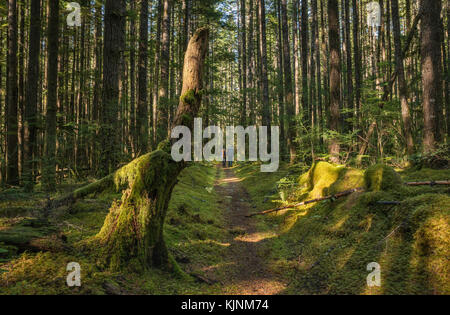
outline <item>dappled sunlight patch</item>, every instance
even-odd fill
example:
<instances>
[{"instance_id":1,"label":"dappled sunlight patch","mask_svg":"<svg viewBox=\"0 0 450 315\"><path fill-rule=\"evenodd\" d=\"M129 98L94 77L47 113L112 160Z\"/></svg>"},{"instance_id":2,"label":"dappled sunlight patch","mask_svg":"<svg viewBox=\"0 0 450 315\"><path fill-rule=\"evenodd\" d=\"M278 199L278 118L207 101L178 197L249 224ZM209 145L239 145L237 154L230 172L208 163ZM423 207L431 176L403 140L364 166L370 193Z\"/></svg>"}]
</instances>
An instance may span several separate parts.
<instances>
[{"instance_id":1,"label":"dappled sunlight patch","mask_svg":"<svg viewBox=\"0 0 450 315\"><path fill-rule=\"evenodd\" d=\"M208 272L220 270L226 270L236 266L237 263L235 262L228 262L224 263L220 263L208 266L203 267L200 269L204 272Z\"/></svg>"},{"instance_id":2,"label":"dappled sunlight patch","mask_svg":"<svg viewBox=\"0 0 450 315\"><path fill-rule=\"evenodd\" d=\"M272 229L280 232L278 237L268 239L264 246L270 247L269 262L271 272L282 272L292 280L283 293L298 294L450 294L450 265L448 261L450 254L450 200L447 187L434 186L406 187L403 182L414 181L447 180L450 176L450 170L410 170L396 172L391 168L379 165L367 171L324 164L318 169L329 174L325 177L314 176L314 167L301 175L297 173L298 183L290 187L282 186L284 191L290 191L290 195L283 204L311 200L311 196L334 194L340 190L362 187L366 187L371 191L354 193L342 200L324 201L305 207L279 212L255 219L275 225ZM264 198L260 194L258 185L264 177L256 174L248 183L251 197L263 204L262 210L270 209L272 200L280 201L276 191L270 191L270 184L265 182ZM367 286L366 279L369 273L366 269L371 261L381 264L382 286L371 288ZM384 204L379 202L395 201L401 204ZM266 198L269 193L274 193L271 198ZM289 173L292 178L296 173Z\"/></svg>"},{"instance_id":3,"label":"dappled sunlight patch","mask_svg":"<svg viewBox=\"0 0 450 315\"><path fill-rule=\"evenodd\" d=\"M209 245L213 245L223 247L228 247L232 245L229 243L222 243L218 241L208 239L210 240L192 240L187 243L184 244L189 245L202 245L206 244Z\"/></svg>"},{"instance_id":4,"label":"dappled sunlight patch","mask_svg":"<svg viewBox=\"0 0 450 315\"><path fill-rule=\"evenodd\" d=\"M272 231L266 231L264 232L256 232L254 233L238 236L233 240L237 241L249 243L256 243L272 238L279 236L274 232Z\"/></svg>"},{"instance_id":5,"label":"dappled sunlight patch","mask_svg":"<svg viewBox=\"0 0 450 315\"><path fill-rule=\"evenodd\" d=\"M286 285L278 281L274 280L261 278L261 279L244 280L242 281L236 282L224 288L224 294L231 295L237 295L235 294L244 295L275 295L280 294L286 289Z\"/></svg>"},{"instance_id":6,"label":"dappled sunlight patch","mask_svg":"<svg viewBox=\"0 0 450 315\"><path fill-rule=\"evenodd\" d=\"M221 184L236 183L244 181L242 179L235 177L233 178L229 178L223 179L220 181L220 185Z\"/></svg>"},{"instance_id":7,"label":"dappled sunlight patch","mask_svg":"<svg viewBox=\"0 0 450 315\"><path fill-rule=\"evenodd\" d=\"M333 225L329 228L329 231L334 232L336 232L342 229L347 220L348 220L349 216L350 215L347 215L341 218Z\"/></svg>"}]
</instances>

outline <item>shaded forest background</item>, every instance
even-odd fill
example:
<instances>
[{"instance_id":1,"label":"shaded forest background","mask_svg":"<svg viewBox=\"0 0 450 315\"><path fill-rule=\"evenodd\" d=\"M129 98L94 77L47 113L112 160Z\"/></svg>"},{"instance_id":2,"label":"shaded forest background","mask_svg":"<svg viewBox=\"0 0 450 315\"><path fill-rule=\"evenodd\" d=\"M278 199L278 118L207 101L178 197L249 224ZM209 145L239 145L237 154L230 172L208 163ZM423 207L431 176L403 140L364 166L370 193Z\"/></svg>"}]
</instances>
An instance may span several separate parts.
<instances>
[{"instance_id":1,"label":"shaded forest background","mask_svg":"<svg viewBox=\"0 0 450 315\"><path fill-rule=\"evenodd\" d=\"M211 32L204 80L205 84L201 114L205 125L280 125L282 158L286 161L311 163L320 158L339 163L366 165L381 161L397 166L425 163L437 167L448 166L449 112L450 4L439 0L379 0L382 11L381 28L367 26L366 0L204 0L78 1L82 9L81 27L70 27L67 23L67 1L9 0L0 2L0 185L22 186L31 191L37 183L50 192L66 178L103 177L135 158L155 149L158 143L167 138L181 92L182 63L189 38L198 27L208 25Z\"/></svg>"}]
</instances>

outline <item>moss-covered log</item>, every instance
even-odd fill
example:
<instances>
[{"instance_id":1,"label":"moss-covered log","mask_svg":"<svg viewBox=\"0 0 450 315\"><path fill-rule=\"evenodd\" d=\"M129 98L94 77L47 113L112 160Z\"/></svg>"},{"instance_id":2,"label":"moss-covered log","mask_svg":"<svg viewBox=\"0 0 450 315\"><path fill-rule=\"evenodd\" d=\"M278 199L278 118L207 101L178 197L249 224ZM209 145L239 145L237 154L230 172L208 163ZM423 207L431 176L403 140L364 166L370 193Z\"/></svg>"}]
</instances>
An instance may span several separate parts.
<instances>
[{"instance_id":1,"label":"moss-covered log","mask_svg":"<svg viewBox=\"0 0 450 315\"><path fill-rule=\"evenodd\" d=\"M99 234L89 242L89 247L98 253L99 262L107 268L117 270L127 267L137 270L141 270L151 266L162 267L170 267L169 259L163 236L163 226L172 192L179 174L186 166L185 162L175 163L170 155L170 141L165 141L159 145L158 150L143 156L98 182L81 189L73 193L71 198L76 198L111 187L124 191L121 200L113 204L102 228ZM192 129L195 117L198 113L201 104L203 68L208 46L209 31L205 27L198 30L190 40L185 57L183 80L183 88L178 110L173 125L178 126L182 125Z\"/></svg>"}]
</instances>

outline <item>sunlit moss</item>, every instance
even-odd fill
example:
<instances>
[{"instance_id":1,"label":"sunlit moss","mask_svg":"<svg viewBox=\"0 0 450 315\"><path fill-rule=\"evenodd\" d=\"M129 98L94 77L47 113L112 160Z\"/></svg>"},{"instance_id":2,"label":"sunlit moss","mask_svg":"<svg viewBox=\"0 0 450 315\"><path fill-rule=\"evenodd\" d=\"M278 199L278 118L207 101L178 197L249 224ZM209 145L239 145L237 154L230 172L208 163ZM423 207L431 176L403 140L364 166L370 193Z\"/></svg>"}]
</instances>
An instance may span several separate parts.
<instances>
[{"instance_id":1,"label":"sunlit moss","mask_svg":"<svg viewBox=\"0 0 450 315\"><path fill-rule=\"evenodd\" d=\"M370 191L357 193L342 199L338 202L328 201L315 204L306 211L281 212L277 215L254 218L273 225L278 232L279 236L265 241L264 247L270 254L267 258L267 263L273 272L286 275L290 284L283 294L449 294L450 273L448 261L450 246L449 224L450 216L450 197L445 192L447 188L434 186L406 187L401 182L415 180L435 180L449 178L450 172L445 170L435 171L426 170L422 173L415 170L408 170L401 172L402 178L388 167L374 166L368 173ZM365 186L364 171L323 165L315 178L313 168L305 174L299 174L298 200L310 199L309 193L314 191L328 193ZM366 268L370 262L377 262L381 265L382 275L382 286L378 288L367 288L366 279L369 273ZM263 175L256 171L247 185L249 192L253 192L263 179ZM399 205L383 205L378 201L400 201ZM264 198L260 195L251 193L252 199L259 201ZM266 202L261 210L265 210L271 207L270 202ZM315 189L311 184L318 184L321 188ZM253 171L247 165L247 173ZM324 179L318 174L325 174Z\"/></svg>"},{"instance_id":2,"label":"sunlit moss","mask_svg":"<svg viewBox=\"0 0 450 315\"><path fill-rule=\"evenodd\" d=\"M365 181L366 189L370 191L386 191L400 188L403 184L400 176L396 173L394 169L386 165L379 164L371 167L366 171L364 177Z\"/></svg>"}]
</instances>

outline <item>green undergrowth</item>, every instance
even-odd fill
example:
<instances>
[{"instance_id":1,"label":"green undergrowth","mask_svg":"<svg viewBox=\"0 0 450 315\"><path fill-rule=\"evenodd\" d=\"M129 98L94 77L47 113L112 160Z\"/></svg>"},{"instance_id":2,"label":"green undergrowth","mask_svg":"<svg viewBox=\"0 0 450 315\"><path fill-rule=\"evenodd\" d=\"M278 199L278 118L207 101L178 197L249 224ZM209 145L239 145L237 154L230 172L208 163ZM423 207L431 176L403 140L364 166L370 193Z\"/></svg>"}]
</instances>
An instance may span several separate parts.
<instances>
[{"instance_id":1,"label":"green undergrowth","mask_svg":"<svg viewBox=\"0 0 450 315\"><path fill-rule=\"evenodd\" d=\"M354 169L320 162L305 172L299 165L294 168L283 167L281 172L287 176L280 178L280 173L269 175L258 172L259 166L255 164L240 165L236 172L242 179L256 206L255 211L262 211L281 205L318 198L355 188L364 188L366 192L358 192L344 198L330 200L261 217L255 217L259 224L276 228L277 236L264 241L268 254L268 264L273 272L285 276L289 284L282 294L450 294L450 199L448 186L430 186L410 187L402 184L411 181L446 180L450 178L450 170L411 169L395 171L387 166L377 165L365 170ZM381 287L368 288L366 279L370 272L366 268L372 261L381 265ZM401 204L387 204L386 201L397 202Z\"/></svg>"},{"instance_id":2,"label":"green undergrowth","mask_svg":"<svg viewBox=\"0 0 450 315\"><path fill-rule=\"evenodd\" d=\"M172 260L176 261L181 270L175 274L155 269L141 274L129 272L113 273L102 270L95 263L95 259L86 254L75 249L80 242L94 236L100 231L113 200L120 199L120 195L112 192L92 195L70 207L59 209L51 216L52 227L57 229L53 235L44 228L32 227L26 222L35 222L40 210L48 196L42 193L26 194L19 190L0 193L0 232L18 238L26 232L37 238L33 242L50 242L61 245L50 248L42 245L33 247L41 250L31 250L0 242L0 294L193 294L218 292L218 286L201 283L187 274L202 274L202 269L220 262L225 248L220 240L226 240L227 235L221 210L217 205L218 197L213 189L218 170L210 165L195 164L183 171L173 192L165 225L165 238ZM69 288L66 284L66 278L69 273L66 269L69 262L78 262L81 266L82 287L78 288ZM74 189L85 185L74 183L63 187L54 197L61 196Z\"/></svg>"}]
</instances>

